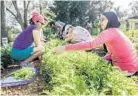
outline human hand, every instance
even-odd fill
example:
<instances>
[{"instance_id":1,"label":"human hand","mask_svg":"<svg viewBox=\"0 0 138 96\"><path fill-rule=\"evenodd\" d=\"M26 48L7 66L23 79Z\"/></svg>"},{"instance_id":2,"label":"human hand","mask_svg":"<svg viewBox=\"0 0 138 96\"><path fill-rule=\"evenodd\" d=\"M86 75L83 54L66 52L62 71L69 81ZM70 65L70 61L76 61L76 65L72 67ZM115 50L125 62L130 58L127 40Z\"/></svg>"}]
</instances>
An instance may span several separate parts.
<instances>
[{"instance_id":1,"label":"human hand","mask_svg":"<svg viewBox=\"0 0 138 96\"><path fill-rule=\"evenodd\" d=\"M56 48L53 53L54 54L60 54L64 52L65 50L65 46L60 46L56 47Z\"/></svg>"}]
</instances>

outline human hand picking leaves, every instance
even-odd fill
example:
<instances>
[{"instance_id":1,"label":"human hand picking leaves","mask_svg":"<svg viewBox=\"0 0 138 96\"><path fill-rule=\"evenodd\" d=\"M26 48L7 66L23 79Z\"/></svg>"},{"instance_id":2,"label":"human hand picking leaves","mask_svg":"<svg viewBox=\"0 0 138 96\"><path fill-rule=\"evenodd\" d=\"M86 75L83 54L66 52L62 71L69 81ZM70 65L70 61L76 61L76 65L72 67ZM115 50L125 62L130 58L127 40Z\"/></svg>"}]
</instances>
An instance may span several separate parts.
<instances>
[{"instance_id":1,"label":"human hand picking leaves","mask_svg":"<svg viewBox=\"0 0 138 96\"><path fill-rule=\"evenodd\" d=\"M64 52L65 50L65 46L60 46L56 47L56 48L53 53L54 54L60 54Z\"/></svg>"}]
</instances>

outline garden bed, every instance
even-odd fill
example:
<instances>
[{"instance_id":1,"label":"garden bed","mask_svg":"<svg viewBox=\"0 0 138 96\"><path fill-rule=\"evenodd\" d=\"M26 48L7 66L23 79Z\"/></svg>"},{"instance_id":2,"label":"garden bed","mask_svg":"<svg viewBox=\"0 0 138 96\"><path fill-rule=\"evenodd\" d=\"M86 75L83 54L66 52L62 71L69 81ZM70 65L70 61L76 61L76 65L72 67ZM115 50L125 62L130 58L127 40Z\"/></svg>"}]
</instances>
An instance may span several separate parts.
<instances>
[{"instance_id":1,"label":"garden bed","mask_svg":"<svg viewBox=\"0 0 138 96\"><path fill-rule=\"evenodd\" d=\"M55 39L46 43L46 45L45 49L46 49L45 53L43 57L42 64L40 70L40 74L38 74L37 79L32 83L28 85L21 86L9 87L2 88L1 93L4 96L8 94L9 95L88 95L92 94L99 95L136 95L138 91L138 77L136 76L129 78L128 78L123 74L125 73L120 72L115 69L102 58L104 56L104 52L102 48L95 49L90 52L81 51L75 52L68 52L63 54L57 55L52 54L52 50L57 46L60 45L64 45L61 40ZM19 66L16 64L10 64L7 69L7 73L19 69Z\"/></svg>"},{"instance_id":2,"label":"garden bed","mask_svg":"<svg viewBox=\"0 0 138 96\"><path fill-rule=\"evenodd\" d=\"M46 51L43 57L43 63L41 66L41 73L45 81L45 88L43 91L44 94L51 95L92 95L90 94L99 95L134 95L138 94L138 86L135 81L138 81L138 77L135 76L131 78L127 78L124 73L111 66L111 64L107 64L107 63L104 59L104 58L98 56L94 53L82 51L72 52L66 52L62 54L58 55L56 55L52 54L52 49L58 45L62 45L62 41L55 39L57 40L50 40L46 45Z\"/></svg>"}]
</instances>

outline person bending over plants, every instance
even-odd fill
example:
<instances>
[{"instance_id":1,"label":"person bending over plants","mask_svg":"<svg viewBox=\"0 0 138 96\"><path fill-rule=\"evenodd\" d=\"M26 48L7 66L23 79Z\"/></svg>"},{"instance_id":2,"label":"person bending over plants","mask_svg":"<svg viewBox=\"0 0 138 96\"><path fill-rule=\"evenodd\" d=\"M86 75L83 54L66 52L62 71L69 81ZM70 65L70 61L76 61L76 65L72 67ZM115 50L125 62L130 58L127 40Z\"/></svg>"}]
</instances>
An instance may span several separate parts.
<instances>
[{"instance_id":1,"label":"person bending over plants","mask_svg":"<svg viewBox=\"0 0 138 96\"><path fill-rule=\"evenodd\" d=\"M88 30L80 26L73 27L73 26L68 24L68 25L65 26L65 31L66 37L65 38L65 42L75 43L84 42L91 41L92 40L92 36L90 34Z\"/></svg>"},{"instance_id":2,"label":"person bending over plants","mask_svg":"<svg viewBox=\"0 0 138 96\"><path fill-rule=\"evenodd\" d=\"M100 45L105 44L107 46L108 54L107 53L106 57L109 61L110 58L112 61L113 66L115 66L125 72L126 72L126 75L129 76L134 75L138 70L138 57L136 51L136 50L132 44L132 43L128 38L127 36L126 36L119 30L120 22L119 22L116 14L112 12L104 12L100 17L100 25L103 30L103 32L102 32L98 35L96 39L89 42L84 42L73 44L68 45L64 46L59 46L55 49L54 53L56 54L63 53L65 51L82 50L87 50L89 49L98 47Z\"/></svg>"}]
</instances>

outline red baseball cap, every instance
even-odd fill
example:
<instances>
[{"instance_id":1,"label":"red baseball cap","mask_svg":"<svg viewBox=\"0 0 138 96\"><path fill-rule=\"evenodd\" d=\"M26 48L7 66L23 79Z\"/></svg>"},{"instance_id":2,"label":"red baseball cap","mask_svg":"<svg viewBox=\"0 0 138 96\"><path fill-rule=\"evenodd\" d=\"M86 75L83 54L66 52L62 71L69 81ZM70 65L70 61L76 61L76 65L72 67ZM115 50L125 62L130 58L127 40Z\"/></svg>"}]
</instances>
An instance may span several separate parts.
<instances>
[{"instance_id":1,"label":"red baseball cap","mask_svg":"<svg viewBox=\"0 0 138 96\"><path fill-rule=\"evenodd\" d=\"M33 22L39 22L44 24L45 22L45 18L41 15L40 15L38 11L33 11L32 14L32 18Z\"/></svg>"}]
</instances>

